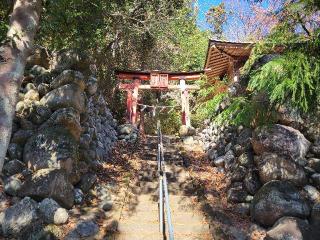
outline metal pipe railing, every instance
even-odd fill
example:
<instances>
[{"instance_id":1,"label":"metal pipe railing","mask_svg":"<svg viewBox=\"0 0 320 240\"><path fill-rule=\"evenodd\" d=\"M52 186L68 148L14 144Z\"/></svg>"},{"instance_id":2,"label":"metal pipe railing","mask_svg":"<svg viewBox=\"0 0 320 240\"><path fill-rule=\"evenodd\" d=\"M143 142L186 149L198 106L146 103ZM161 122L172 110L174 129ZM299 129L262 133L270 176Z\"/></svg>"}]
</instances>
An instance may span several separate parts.
<instances>
[{"instance_id":1,"label":"metal pipe railing","mask_svg":"<svg viewBox=\"0 0 320 240\"><path fill-rule=\"evenodd\" d=\"M164 211L164 206L165 204L166 212L166 217L168 228L168 230L169 240L174 240L173 227L172 223L170 205L169 200L169 196L168 187L165 168L164 154L164 150L162 142L162 137L160 121L157 122L158 143L158 147L157 160L158 165L159 185L159 203L158 201L159 207L159 227L160 233L162 233L165 240L166 238L165 224Z\"/></svg>"}]
</instances>

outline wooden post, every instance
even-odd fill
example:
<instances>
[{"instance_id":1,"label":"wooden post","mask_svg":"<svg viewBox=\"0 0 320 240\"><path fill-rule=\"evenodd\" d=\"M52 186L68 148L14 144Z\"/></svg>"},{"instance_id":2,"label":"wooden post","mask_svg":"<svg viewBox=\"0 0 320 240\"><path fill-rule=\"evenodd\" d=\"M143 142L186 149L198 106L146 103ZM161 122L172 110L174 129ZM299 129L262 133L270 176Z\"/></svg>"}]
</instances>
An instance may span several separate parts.
<instances>
[{"instance_id":1,"label":"wooden post","mask_svg":"<svg viewBox=\"0 0 320 240\"><path fill-rule=\"evenodd\" d=\"M126 112L127 116L127 122L130 123L131 123L132 117L132 91L129 87L129 89L127 89L127 114Z\"/></svg>"},{"instance_id":2,"label":"wooden post","mask_svg":"<svg viewBox=\"0 0 320 240\"><path fill-rule=\"evenodd\" d=\"M137 121L137 110L138 98L138 94L140 82L139 80L134 80L134 86L132 96L132 108L131 123L135 125L136 125Z\"/></svg>"},{"instance_id":3,"label":"wooden post","mask_svg":"<svg viewBox=\"0 0 320 240\"><path fill-rule=\"evenodd\" d=\"M140 110L140 121L139 130L141 135L143 136L145 135L144 124L144 110Z\"/></svg>"},{"instance_id":4,"label":"wooden post","mask_svg":"<svg viewBox=\"0 0 320 240\"><path fill-rule=\"evenodd\" d=\"M189 98L188 89L186 88L186 84L184 79L181 79L180 81L181 99L181 103L182 111L181 109L182 120L182 124L187 126L188 127L192 126L191 125L189 109Z\"/></svg>"}]
</instances>

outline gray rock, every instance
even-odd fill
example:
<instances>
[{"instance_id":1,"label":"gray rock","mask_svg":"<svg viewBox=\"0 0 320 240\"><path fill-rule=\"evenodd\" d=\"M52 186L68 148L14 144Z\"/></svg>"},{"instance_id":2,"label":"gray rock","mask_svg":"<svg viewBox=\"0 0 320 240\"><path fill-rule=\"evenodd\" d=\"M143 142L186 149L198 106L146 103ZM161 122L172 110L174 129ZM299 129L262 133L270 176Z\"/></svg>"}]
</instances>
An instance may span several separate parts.
<instances>
[{"instance_id":1,"label":"gray rock","mask_svg":"<svg viewBox=\"0 0 320 240\"><path fill-rule=\"evenodd\" d=\"M61 108L54 112L50 117L45 123L41 125L40 129L44 129L53 126L63 126L67 129L69 130L69 131L77 141L79 141L82 130L80 123L80 115L75 109L71 108Z\"/></svg>"},{"instance_id":2,"label":"gray rock","mask_svg":"<svg viewBox=\"0 0 320 240\"><path fill-rule=\"evenodd\" d=\"M301 130L303 128L304 122L303 118L302 118L300 113L299 110L288 106L282 105L277 108L277 116L279 123L280 123L287 126L293 127L293 128Z\"/></svg>"},{"instance_id":3,"label":"gray rock","mask_svg":"<svg viewBox=\"0 0 320 240\"><path fill-rule=\"evenodd\" d=\"M313 175L315 172L316 174L315 170L309 167L304 167L305 172L308 177L312 177L310 176Z\"/></svg>"},{"instance_id":4,"label":"gray rock","mask_svg":"<svg viewBox=\"0 0 320 240\"><path fill-rule=\"evenodd\" d=\"M235 186L237 187L232 187L228 190L227 195L227 197L228 201L238 203L244 202L246 201L247 193L243 188L242 186Z\"/></svg>"},{"instance_id":5,"label":"gray rock","mask_svg":"<svg viewBox=\"0 0 320 240\"><path fill-rule=\"evenodd\" d=\"M255 130L253 135L252 142L255 153L259 155L265 152L272 152L291 157L293 160L299 157L304 158L310 146L310 142L304 137L302 133L297 130L290 127L277 124L260 127Z\"/></svg>"},{"instance_id":6,"label":"gray rock","mask_svg":"<svg viewBox=\"0 0 320 240\"><path fill-rule=\"evenodd\" d=\"M21 173L25 168L25 164L22 162L16 159L14 159L4 164L3 169L4 174L6 174L8 176L15 175L13 174Z\"/></svg>"},{"instance_id":7,"label":"gray rock","mask_svg":"<svg viewBox=\"0 0 320 240\"><path fill-rule=\"evenodd\" d=\"M97 179L97 175L92 173L88 173L82 176L80 181L78 185L77 184L78 188L79 188L85 193L87 193L92 187L96 181Z\"/></svg>"},{"instance_id":8,"label":"gray rock","mask_svg":"<svg viewBox=\"0 0 320 240\"><path fill-rule=\"evenodd\" d=\"M320 157L320 145L312 145L310 149L310 152L314 154L316 157Z\"/></svg>"},{"instance_id":9,"label":"gray rock","mask_svg":"<svg viewBox=\"0 0 320 240\"><path fill-rule=\"evenodd\" d=\"M39 95L38 91L34 89L31 89L25 94L24 99L24 100L39 101Z\"/></svg>"},{"instance_id":10,"label":"gray rock","mask_svg":"<svg viewBox=\"0 0 320 240\"><path fill-rule=\"evenodd\" d=\"M251 217L260 224L264 226L271 226L280 218L284 216L292 216L296 217L305 218L309 216L310 212L310 208L306 201L302 197L299 193L295 186L289 182L285 181L279 181L275 180L267 183L256 193L252 202L251 209L250 208Z\"/></svg>"},{"instance_id":11,"label":"gray rock","mask_svg":"<svg viewBox=\"0 0 320 240\"><path fill-rule=\"evenodd\" d=\"M307 182L307 178L303 167L291 160L286 159L277 155L278 154L264 152L259 161L258 167L260 179L262 183L266 183L272 180L289 180L296 185L301 186L305 185Z\"/></svg>"},{"instance_id":12,"label":"gray rock","mask_svg":"<svg viewBox=\"0 0 320 240\"><path fill-rule=\"evenodd\" d=\"M246 128L242 130L239 135L237 139L237 144L241 145L242 146L244 151L247 151L251 149L252 130L253 129L247 128Z\"/></svg>"},{"instance_id":13,"label":"gray rock","mask_svg":"<svg viewBox=\"0 0 320 240\"><path fill-rule=\"evenodd\" d=\"M245 152L238 157L238 161L240 165L247 167L249 167L253 165L253 154L250 150L249 152Z\"/></svg>"},{"instance_id":14,"label":"gray rock","mask_svg":"<svg viewBox=\"0 0 320 240\"><path fill-rule=\"evenodd\" d=\"M316 172L320 173L320 159L316 158L312 158L308 159L308 166L315 170Z\"/></svg>"},{"instance_id":15,"label":"gray rock","mask_svg":"<svg viewBox=\"0 0 320 240\"><path fill-rule=\"evenodd\" d=\"M32 122L33 123L37 125L41 124L45 121L51 116L52 112L49 108L49 107L41 105L35 105L30 109L30 113L28 117Z\"/></svg>"},{"instance_id":16,"label":"gray rock","mask_svg":"<svg viewBox=\"0 0 320 240\"><path fill-rule=\"evenodd\" d=\"M214 165L217 167L223 167L225 163L225 161L224 156L221 156L215 159L214 160Z\"/></svg>"},{"instance_id":17,"label":"gray rock","mask_svg":"<svg viewBox=\"0 0 320 240\"><path fill-rule=\"evenodd\" d=\"M39 217L37 211L37 203L29 197L25 197L24 199L12 206L8 208L2 213L0 215L0 225L2 229L3 236L9 236L11 235L16 237L33 228L39 221Z\"/></svg>"},{"instance_id":18,"label":"gray rock","mask_svg":"<svg viewBox=\"0 0 320 240\"><path fill-rule=\"evenodd\" d=\"M316 173L312 175L311 178L313 183L316 187L320 188L320 174L318 173Z\"/></svg>"},{"instance_id":19,"label":"gray rock","mask_svg":"<svg viewBox=\"0 0 320 240\"><path fill-rule=\"evenodd\" d=\"M86 220L79 223L78 224L75 229L68 234L65 239L68 240L73 240L77 239L86 240L93 240L95 235L99 232L99 228L98 225L94 222L90 220Z\"/></svg>"},{"instance_id":20,"label":"gray rock","mask_svg":"<svg viewBox=\"0 0 320 240\"><path fill-rule=\"evenodd\" d=\"M231 181L234 182L238 182L242 181L245 177L247 172L247 169L246 168L242 166L238 166L233 172L231 176Z\"/></svg>"},{"instance_id":21,"label":"gray rock","mask_svg":"<svg viewBox=\"0 0 320 240\"><path fill-rule=\"evenodd\" d=\"M50 90L50 85L48 84L42 83L38 85L37 89L39 93L39 96L42 97L47 94Z\"/></svg>"},{"instance_id":22,"label":"gray rock","mask_svg":"<svg viewBox=\"0 0 320 240\"><path fill-rule=\"evenodd\" d=\"M8 154L11 160L12 159L21 159L22 157L22 150L21 146L17 145L19 144L14 143L10 143L8 147Z\"/></svg>"},{"instance_id":23,"label":"gray rock","mask_svg":"<svg viewBox=\"0 0 320 240\"><path fill-rule=\"evenodd\" d=\"M181 125L179 131L179 133L180 137L193 136L197 133L196 132L195 128L186 126L187 125Z\"/></svg>"},{"instance_id":24,"label":"gray rock","mask_svg":"<svg viewBox=\"0 0 320 240\"><path fill-rule=\"evenodd\" d=\"M63 70L70 69L81 71L84 71L88 69L89 63L86 55L81 53L77 50L69 49L64 49L57 52L53 52L51 61L50 62L50 67L53 71L58 72L62 72Z\"/></svg>"},{"instance_id":25,"label":"gray rock","mask_svg":"<svg viewBox=\"0 0 320 240\"><path fill-rule=\"evenodd\" d=\"M32 55L30 55L27 59L27 61L26 68L30 68L31 66L38 65L47 68L49 67L49 58L48 51L43 47L37 46L36 45L32 51Z\"/></svg>"},{"instance_id":26,"label":"gray rock","mask_svg":"<svg viewBox=\"0 0 320 240\"><path fill-rule=\"evenodd\" d=\"M86 90L87 94L91 95L90 96L95 94L97 92L98 86L98 82L96 78L92 77L90 77L87 82L86 85Z\"/></svg>"},{"instance_id":27,"label":"gray rock","mask_svg":"<svg viewBox=\"0 0 320 240\"><path fill-rule=\"evenodd\" d=\"M248 216L250 212L250 204L248 203L239 203L235 205L235 212L236 212L242 216Z\"/></svg>"},{"instance_id":28,"label":"gray rock","mask_svg":"<svg viewBox=\"0 0 320 240\"><path fill-rule=\"evenodd\" d=\"M48 107L53 110L56 110L60 108L65 108L72 107L81 113L85 111L85 96L83 92L79 86L75 84L68 84L53 90L46 94L40 101L41 104Z\"/></svg>"},{"instance_id":29,"label":"gray rock","mask_svg":"<svg viewBox=\"0 0 320 240\"><path fill-rule=\"evenodd\" d=\"M48 72L48 70L43 67L38 65L34 65L30 70L30 73L33 75L37 76L42 75Z\"/></svg>"},{"instance_id":30,"label":"gray rock","mask_svg":"<svg viewBox=\"0 0 320 240\"><path fill-rule=\"evenodd\" d=\"M54 89L60 87L64 85L73 83L78 85L81 89L83 92L85 88L85 82L83 74L81 72L72 70L64 70L61 74L56 77L50 84L51 88Z\"/></svg>"},{"instance_id":31,"label":"gray rock","mask_svg":"<svg viewBox=\"0 0 320 240\"><path fill-rule=\"evenodd\" d=\"M124 124L119 126L118 125L118 130L119 134L129 135L130 134L134 132L137 132L138 131L136 127L130 124Z\"/></svg>"},{"instance_id":32,"label":"gray rock","mask_svg":"<svg viewBox=\"0 0 320 240\"><path fill-rule=\"evenodd\" d=\"M11 139L12 144L13 143L16 143L22 145L24 145L28 139L29 138L34 134L33 130L25 130L21 129L17 131L13 134L13 135Z\"/></svg>"},{"instance_id":33,"label":"gray rock","mask_svg":"<svg viewBox=\"0 0 320 240\"><path fill-rule=\"evenodd\" d=\"M249 170L245 177L243 182L244 184L245 189L251 194L254 195L260 188L262 186L261 183L259 179L258 173L255 171Z\"/></svg>"},{"instance_id":34,"label":"gray rock","mask_svg":"<svg viewBox=\"0 0 320 240\"><path fill-rule=\"evenodd\" d=\"M84 200L84 195L81 189L77 188L74 188L74 200L75 204L82 204Z\"/></svg>"},{"instance_id":35,"label":"gray rock","mask_svg":"<svg viewBox=\"0 0 320 240\"><path fill-rule=\"evenodd\" d=\"M194 144L194 140L193 136L187 136L182 138L184 144L189 145L193 145ZM136 138L137 138L137 136L133 137Z\"/></svg>"},{"instance_id":36,"label":"gray rock","mask_svg":"<svg viewBox=\"0 0 320 240\"><path fill-rule=\"evenodd\" d=\"M61 208L57 202L50 198L46 198L40 202L39 205L39 210L45 222L49 224L54 224L58 225L63 224L67 222L69 216L67 210L63 208Z\"/></svg>"},{"instance_id":37,"label":"gray rock","mask_svg":"<svg viewBox=\"0 0 320 240\"><path fill-rule=\"evenodd\" d=\"M293 160L299 165L303 167L307 165L308 161L304 158L300 158L300 157Z\"/></svg>"},{"instance_id":38,"label":"gray rock","mask_svg":"<svg viewBox=\"0 0 320 240\"><path fill-rule=\"evenodd\" d=\"M19 192L19 196L29 196L40 200L46 198L51 198L58 202L62 206L69 209L73 206L74 202L74 193L72 184L69 182L69 178L64 170L54 169L41 169L36 172L31 178L26 180L23 184L21 189Z\"/></svg>"},{"instance_id":39,"label":"gray rock","mask_svg":"<svg viewBox=\"0 0 320 240\"><path fill-rule=\"evenodd\" d=\"M59 126L54 126L56 127L51 127L41 130L27 141L24 150L23 158L25 163L27 163L28 167L34 171L36 171L40 169L49 168L65 169L69 174L73 173L73 170L78 161L79 157L78 148L78 144L68 131L64 128Z\"/></svg>"},{"instance_id":40,"label":"gray rock","mask_svg":"<svg viewBox=\"0 0 320 240\"><path fill-rule=\"evenodd\" d=\"M318 202L314 204L312 208L311 215L311 223L314 225L319 226L320 224L320 202Z\"/></svg>"},{"instance_id":41,"label":"gray rock","mask_svg":"<svg viewBox=\"0 0 320 240\"><path fill-rule=\"evenodd\" d=\"M230 150L225 154L224 158L225 164L225 168L226 170L233 169L235 167L236 163L235 157L233 152L234 151Z\"/></svg>"},{"instance_id":42,"label":"gray rock","mask_svg":"<svg viewBox=\"0 0 320 240\"><path fill-rule=\"evenodd\" d=\"M110 211L112 209L113 205L112 201L104 201L102 204L102 209L105 211Z\"/></svg>"},{"instance_id":43,"label":"gray rock","mask_svg":"<svg viewBox=\"0 0 320 240\"><path fill-rule=\"evenodd\" d=\"M26 92L33 89L34 91L36 88L36 86L32 83L27 83L25 88L25 92Z\"/></svg>"},{"instance_id":44,"label":"gray rock","mask_svg":"<svg viewBox=\"0 0 320 240\"><path fill-rule=\"evenodd\" d=\"M4 190L6 194L13 196L17 196L18 193L21 188L22 184L21 180L15 175L13 175L5 180L4 186Z\"/></svg>"},{"instance_id":45,"label":"gray rock","mask_svg":"<svg viewBox=\"0 0 320 240\"><path fill-rule=\"evenodd\" d=\"M267 232L265 240L287 240L285 239L292 240L302 240L311 239L309 234L310 230L310 227L307 220L303 220L298 218L292 217L282 217L277 221L271 229Z\"/></svg>"},{"instance_id":46,"label":"gray rock","mask_svg":"<svg viewBox=\"0 0 320 240\"><path fill-rule=\"evenodd\" d=\"M33 130L37 128L32 122L24 118L22 118L21 117L20 122L21 129L26 130Z\"/></svg>"},{"instance_id":47,"label":"gray rock","mask_svg":"<svg viewBox=\"0 0 320 240\"><path fill-rule=\"evenodd\" d=\"M315 203L318 202L320 202L320 192L314 187L310 185L307 185L303 187L304 190L309 200Z\"/></svg>"}]
</instances>

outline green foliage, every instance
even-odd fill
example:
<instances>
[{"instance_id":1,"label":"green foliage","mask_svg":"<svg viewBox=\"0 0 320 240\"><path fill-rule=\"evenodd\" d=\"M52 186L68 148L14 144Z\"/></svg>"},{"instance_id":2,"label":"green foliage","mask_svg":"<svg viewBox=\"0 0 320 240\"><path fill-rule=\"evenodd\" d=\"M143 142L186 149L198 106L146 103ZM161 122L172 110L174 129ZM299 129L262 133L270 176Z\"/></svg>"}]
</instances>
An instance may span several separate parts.
<instances>
[{"instance_id":1,"label":"green foliage","mask_svg":"<svg viewBox=\"0 0 320 240\"><path fill-rule=\"evenodd\" d=\"M196 82L200 86L200 90L197 93L196 100L196 104L192 111L191 120L192 120L192 124L196 127L201 125L205 119L212 119L216 114L217 109L219 105L227 95L224 91L220 91L221 87L223 90L225 86L225 82L221 81L217 81L213 84L208 83L205 77Z\"/></svg>"},{"instance_id":2,"label":"green foliage","mask_svg":"<svg viewBox=\"0 0 320 240\"><path fill-rule=\"evenodd\" d=\"M211 28L211 32L212 32L214 38L221 39L223 35L223 25L226 21L227 19L227 15L226 8L224 2L223 2L216 6L212 6L209 10L206 15L207 21Z\"/></svg>"},{"instance_id":3,"label":"green foliage","mask_svg":"<svg viewBox=\"0 0 320 240\"><path fill-rule=\"evenodd\" d=\"M275 116L273 112L269 108L266 102L262 102L254 97L246 96L247 97L241 96L243 97L236 97L231 99L231 103L228 107L215 117L214 121L219 124L223 125L224 124L229 124L238 126L239 125L243 125L247 127L254 127L271 123L275 121Z\"/></svg>"},{"instance_id":4,"label":"green foliage","mask_svg":"<svg viewBox=\"0 0 320 240\"><path fill-rule=\"evenodd\" d=\"M254 92L265 92L268 96L271 104L269 107L270 111L276 106L283 104L287 104L305 112L313 111L320 98L319 88L320 80L320 51L319 8L315 1L305 0L301 0L290 4L286 4L280 13L281 20L268 37L256 45L250 58L243 69L243 73L250 75L250 80L248 89ZM281 49L281 54L258 69L252 69L255 64L263 55L276 52Z\"/></svg>"},{"instance_id":5,"label":"green foliage","mask_svg":"<svg viewBox=\"0 0 320 240\"><path fill-rule=\"evenodd\" d=\"M296 107L306 112L311 109L313 105L319 97L320 59L298 51L291 51L269 62L256 71L253 71L249 85L249 90L266 91L269 95L272 104L282 104L288 102L294 107Z\"/></svg>"},{"instance_id":6,"label":"green foliage","mask_svg":"<svg viewBox=\"0 0 320 240\"><path fill-rule=\"evenodd\" d=\"M169 33L168 40L176 46L175 51L172 55L173 61L171 68L176 71L189 71L202 70L204 63L206 55L207 45L208 47L209 32L200 30L196 24L196 17L191 14L191 8L185 8L178 12L178 18L168 25Z\"/></svg>"},{"instance_id":7,"label":"green foliage","mask_svg":"<svg viewBox=\"0 0 320 240\"><path fill-rule=\"evenodd\" d=\"M0 43L4 41L6 38L6 36L8 28L9 14L11 13L12 7L13 2L6 0L7 1L2 0L4 1L0 1Z\"/></svg>"}]
</instances>

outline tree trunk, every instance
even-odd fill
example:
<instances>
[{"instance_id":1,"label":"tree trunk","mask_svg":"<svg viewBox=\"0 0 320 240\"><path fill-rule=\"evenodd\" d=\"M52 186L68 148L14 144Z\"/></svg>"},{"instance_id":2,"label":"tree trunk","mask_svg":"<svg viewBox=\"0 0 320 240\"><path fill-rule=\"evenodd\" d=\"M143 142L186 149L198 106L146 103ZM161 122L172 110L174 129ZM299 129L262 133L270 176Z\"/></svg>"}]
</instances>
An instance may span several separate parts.
<instances>
[{"instance_id":1,"label":"tree trunk","mask_svg":"<svg viewBox=\"0 0 320 240\"><path fill-rule=\"evenodd\" d=\"M7 34L7 38L3 46L0 47L0 173L2 170L4 160L11 135L13 118L19 90L22 82L24 70L27 58L31 52L33 45L35 33L38 27L41 9L41 0L16 0L13 9L10 19L9 29Z\"/></svg>"}]
</instances>

